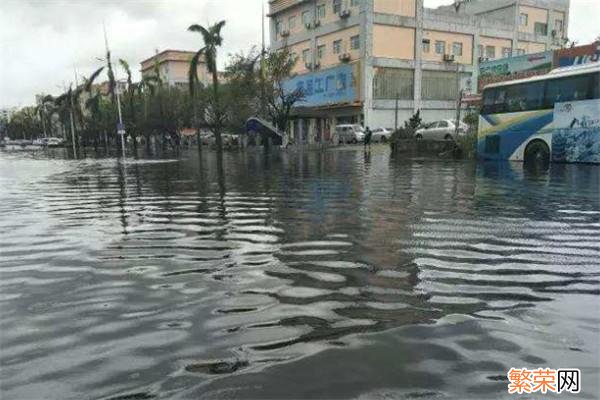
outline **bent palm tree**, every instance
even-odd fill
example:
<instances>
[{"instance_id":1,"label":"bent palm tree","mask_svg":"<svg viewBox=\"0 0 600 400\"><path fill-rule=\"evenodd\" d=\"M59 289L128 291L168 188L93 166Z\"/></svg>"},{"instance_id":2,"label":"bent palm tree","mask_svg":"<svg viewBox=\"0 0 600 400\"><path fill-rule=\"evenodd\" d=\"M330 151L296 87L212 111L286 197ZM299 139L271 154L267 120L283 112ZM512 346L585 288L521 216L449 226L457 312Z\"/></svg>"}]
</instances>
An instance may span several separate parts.
<instances>
[{"instance_id":1,"label":"bent palm tree","mask_svg":"<svg viewBox=\"0 0 600 400\"><path fill-rule=\"evenodd\" d=\"M127 77L127 96L129 109L130 127L130 133L133 140L134 151L135 149L137 152L136 127L136 123L134 103L135 87L132 81L132 75L130 67L126 60L122 59L119 59L119 63L126 73Z\"/></svg>"},{"instance_id":2,"label":"bent palm tree","mask_svg":"<svg viewBox=\"0 0 600 400\"><path fill-rule=\"evenodd\" d=\"M188 31L201 33L203 39L204 45L194 56L191 61L189 73L190 93L193 97L194 84L198 83L197 68L200 57L204 55L208 71L212 74L213 92L213 129L216 141L217 151L219 154L222 150L222 144L221 131L222 119L219 106L218 87L217 54L217 48L221 46L223 42L223 38L221 35L221 31L227 21L223 20L206 28L200 25L196 24L189 26Z\"/></svg>"}]
</instances>

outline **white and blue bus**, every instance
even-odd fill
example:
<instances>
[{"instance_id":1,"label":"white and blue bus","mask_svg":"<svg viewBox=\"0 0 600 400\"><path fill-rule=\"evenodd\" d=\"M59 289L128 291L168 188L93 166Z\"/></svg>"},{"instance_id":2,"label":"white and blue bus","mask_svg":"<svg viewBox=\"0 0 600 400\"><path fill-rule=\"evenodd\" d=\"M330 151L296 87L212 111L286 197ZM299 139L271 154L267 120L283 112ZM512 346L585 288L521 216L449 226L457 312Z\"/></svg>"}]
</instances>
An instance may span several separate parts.
<instances>
[{"instance_id":1,"label":"white and blue bus","mask_svg":"<svg viewBox=\"0 0 600 400\"><path fill-rule=\"evenodd\" d=\"M483 102L479 120L477 147L478 157L484 160L507 160L531 162L569 162L600 163L600 62L587 65L557 69L545 75L488 85L483 91Z\"/></svg>"}]
</instances>

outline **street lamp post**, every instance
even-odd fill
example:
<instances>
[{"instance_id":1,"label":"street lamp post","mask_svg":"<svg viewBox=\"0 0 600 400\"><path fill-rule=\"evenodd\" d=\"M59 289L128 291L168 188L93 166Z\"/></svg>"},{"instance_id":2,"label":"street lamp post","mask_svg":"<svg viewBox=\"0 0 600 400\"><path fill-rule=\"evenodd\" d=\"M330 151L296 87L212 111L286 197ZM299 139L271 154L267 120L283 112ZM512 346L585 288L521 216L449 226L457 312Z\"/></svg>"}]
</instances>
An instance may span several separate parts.
<instances>
[{"instance_id":1,"label":"street lamp post","mask_svg":"<svg viewBox=\"0 0 600 400\"><path fill-rule=\"evenodd\" d=\"M125 155L126 157L125 148L124 137L126 132L125 131L122 119L121 105L120 98L120 83L122 82L117 81L116 93L118 113L119 122L117 126L117 134L121 136L121 144L123 163L125 160Z\"/></svg>"},{"instance_id":2,"label":"street lamp post","mask_svg":"<svg viewBox=\"0 0 600 400\"><path fill-rule=\"evenodd\" d=\"M456 109L455 134L455 138L458 137L460 121L461 112L462 94L463 92L461 88L460 81L460 64L457 60L456 65L456 74L457 94Z\"/></svg>"}]
</instances>

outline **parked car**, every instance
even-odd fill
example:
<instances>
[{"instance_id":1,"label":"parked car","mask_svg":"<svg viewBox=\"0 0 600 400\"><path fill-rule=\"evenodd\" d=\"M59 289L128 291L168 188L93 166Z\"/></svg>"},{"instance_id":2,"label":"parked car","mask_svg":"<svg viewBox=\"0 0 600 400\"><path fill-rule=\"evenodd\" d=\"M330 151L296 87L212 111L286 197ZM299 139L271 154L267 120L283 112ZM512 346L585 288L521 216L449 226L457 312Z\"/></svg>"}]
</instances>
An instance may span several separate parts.
<instances>
[{"instance_id":1,"label":"parked car","mask_svg":"<svg viewBox=\"0 0 600 400\"><path fill-rule=\"evenodd\" d=\"M392 133L392 130L387 128L377 128L372 130L372 142L376 142L385 143L389 141L391 137Z\"/></svg>"},{"instance_id":2,"label":"parked car","mask_svg":"<svg viewBox=\"0 0 600 400\"><path fill-rule=\"evenodd\" d=\"M432 140L457 140L455 120L442 120L440 121L436 121L425 125L414 133L417 140L423 139ZM463 122L459 123L458 135L461 136L465 135L468 129L468 125Z\"/></svg>"},{"instance_id":3,"label":"parked car","mask_svg":"<svg viewBox=\"0 0 600 400\"><path fill-rule=\"evenodd\" d=\"M335 129L337 140L339 144L346 143L356 143L364 141L364 130L362 126L357 124L343 124L335 126Z\"/></svg>"}]
</instances>

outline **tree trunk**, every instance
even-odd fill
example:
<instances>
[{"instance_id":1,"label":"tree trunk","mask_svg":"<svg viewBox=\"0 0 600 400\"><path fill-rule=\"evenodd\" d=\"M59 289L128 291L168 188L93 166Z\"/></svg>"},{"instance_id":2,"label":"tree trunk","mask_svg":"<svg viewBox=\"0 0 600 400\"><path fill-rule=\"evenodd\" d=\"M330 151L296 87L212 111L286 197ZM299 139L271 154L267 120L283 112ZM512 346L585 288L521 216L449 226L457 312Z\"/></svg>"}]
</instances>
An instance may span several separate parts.
<instances>
[{"instance_id":1,"label":"tree trunk","mask_svg":"<svg viewBox=\"0 0 600 400\"><path fill-rule=\"evenodd\" d=\"M215 70L212 75L213 85L214 107L214 115L215 119L214 124L214 132L217 150L218 154L222 153L222 142L220 120L220 112L218 94L218 77L217 72L215 66Z\"/></svg>"}]
</instances>

